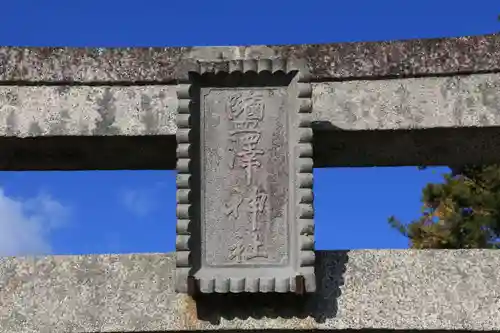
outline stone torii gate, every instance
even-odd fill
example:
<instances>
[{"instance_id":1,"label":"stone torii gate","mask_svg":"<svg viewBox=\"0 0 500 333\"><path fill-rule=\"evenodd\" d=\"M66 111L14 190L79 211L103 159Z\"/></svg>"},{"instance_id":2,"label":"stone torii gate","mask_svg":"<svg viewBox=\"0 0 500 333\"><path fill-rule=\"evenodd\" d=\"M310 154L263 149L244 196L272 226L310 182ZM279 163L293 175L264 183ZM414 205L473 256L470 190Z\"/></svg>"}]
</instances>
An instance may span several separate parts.
<instances>
[{"instance_id":1,"label":"stone torii gate","mask_svg":"<svg viewBox=\"0 0 500 333\"><path fill-rule=\"evenodd\" d=\"M100 49L0 48L0 169L9 170L177 169L177 253L171 254L60 256L0 259L0 332L125 332L219 330L339 330L496 330L500 329L499 254L495 251L471 250L444 251L384 250L314 252L313 167L354 166L443 165L496 162L500 138L500 36L485 36L393 42L279 46ZM210 298L192 299L201 294Z\"/></svg>"}]
</instances>

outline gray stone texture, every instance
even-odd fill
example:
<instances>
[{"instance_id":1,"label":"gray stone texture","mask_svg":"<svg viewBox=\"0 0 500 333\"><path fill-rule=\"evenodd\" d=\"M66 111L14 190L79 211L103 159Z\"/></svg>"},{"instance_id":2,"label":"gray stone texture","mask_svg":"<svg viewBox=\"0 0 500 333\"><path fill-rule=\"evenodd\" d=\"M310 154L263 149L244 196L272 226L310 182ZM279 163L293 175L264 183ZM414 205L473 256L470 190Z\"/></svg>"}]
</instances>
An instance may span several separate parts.
<instances>
[{"instance_id":1,"label":"gray stone texture","mask_svg":"<svg viewBox=\"0 0 500 333\"><path fill-rule=\"evenodd\" d=\"M176 273L177 291L191 293L194 288L188 281L188 277L196 280L201 293L315 292L314 263L314 232L312 182L313 161L312 156L311 102L312 90L308 75L300 63L268 59L194 64L192 68L198 72L178 88L177 147L177 235L176 244L177 268ZM214 69L226 73L216 77L212 75ZM255 73L242 74L250 70Z\"/></svg>"},{"instance_id":2,"label":"gray stone texture","mask_svg":"<svg viewBox=\"0 0 500 333\"><path fill-rule=\"evenodd\" d=\"M500 35L493 35L384 42L340 43L332 44L268 46L202 47L136 48L30 48L8 47L0 48L0 81L49 82L163 82L168 83L176 80L181 62L186 59L211 60L286 57L301 58L307 60L315 80L342 79L375 77L482 72L495 71L500 68Z\"/></svg>"},{"instance_id":3,"label":"gray stone texture","mask_svg":"<svg viewBox=\"0 0 500 333\"><path fill-rule=\"evenodd\" d=\"M293 303L267 302L267 306L237 306L226 300L220 303L196 304L187 296L174 293L173 278L175 260L171 254L61 256L27 258L0 257L0 332L19 333L178 331L227 329L239 330L262 329L376 329L412 330L417 329L462 330L500 330L500 292L498 288L500 272L500 253L493 250L433 250L427 251L405 250L365 250L361 251L317 251L318 294L309 299L304 307L295 307Z\"/></svg>"},{"instance_id":4,"label":"gray stone texture","mask_svg":"<svg viewBox=\"0 0 500 333\"><path fill-rule=\"evenodd\" d=\"M244 278L246 273L257 279L254 274L272 275L272 269L266 270L265 266L291 266L291 248L298 244L288 244L292 237L290 224L296 221L288 212L292 194L288 194L290 177L292 182L295 175L287 156L292 157L286 144L291 131L286 111L286 87L252 89L249 94L248 89L226 88L219 89L201 88L203 110L202 123L202 152L203 156L202 178L206 182L202 194L202 215L204 219L203 252L202 269L214 269L222 274L224 265L230 276ZM242 114L248 107L244 103L254 107L250 120L245 122L246 114ZM227 111L225 106L228 101L232 102L233 110ZM226 112L231 112L234 122L228 118ZM251 269L261 265L264 269ZM296 275L288 269L285 273ZM228 265L238 267L227 269ZM255 210L250 209L255 205Z\"/></svg>"},{"instance_id":5,"label":"gray stone texture","mask_svg":"<svg viewBox=\"0 0 500 333\"><path fill-rule=\"evenodd\" d=\"M351 130L409 129L422 128L447 127L477 127L496 126L500 125L500 73L490 74L460 75L441 77L411 78L386 80L361 80L338 82L320 83L314 84L313 111L314 121L327 122L340 129Z\"/></svg>"},{"instance_id":6,"label":"gray stone texture","mask_svg":"<svg viewBox=\"0 0 500 333\"><path fill-rule=\"evenodd\" d=\"M313 84L313 119L317 122L313 128L327 130L316 134L314 139L322 145L315 145L315 166L320 167L338 165L384 165L445 164L458 158L479 161L491 159L498 152L500 134L489 128L477 132L463 127L500 126L500 74L492 73L441 77L410 78L386 80L363 80L317 83ZM0 86L0 170L102 169L175 168L175 119L177 111L176 86L151 85L147 86L9 86ZM428 129L422 132L417 131L384 133L369 130ZM7 138L35 137L35 141L13 140ZM49 137L54 135L77 136L61 140ZM114 136L103 141L100 136Z\"/></svg>"},{"instance_id":7,"label":"gray stone texture","mask_svg":"<svg viewBox=\"0 0 500 333\"><path fill-rule=\"evenodd\" d=\"M98 136L107 135L143 135L172 134L176 132L175 119L177 103L175 93L175 87L153 86L26 86L0 86L0 135L21 137L34 136L49 136L66 135L77 136L94 135Z\"/></svg>"},{"instance_id":8,"label":"gray stone texture","mask_svg":"<svg viewBox=\"0 0 500 333\"><path fill-rule=\"evenodd\" d=\"M352 130L364 130L475 126L479 127L500 125L500 74L477 74L444 77L411 78L387 80L363 80L317 83L313 84L313 119L321 123L328 123L339 129ZM15 136L20 137L62 135L174 135L176 131L175 119L177 111L176 86L125 86L0 86L0 136Z\"/></svg>"},{"instance_id":9,"label":"gray stone texture","mask_svg":"<svg viewBox=\"0 0 500 333\"><path fill-rule=\"evenodd\" d=\"M175 121L177 102L175 94L175 87L159 85L137 86L27 86L5 85L0 87L0 170L66 170L99 169L105 170L116 169L175 169L175 135L176 129Z\"/></svg>"}]
</instances>

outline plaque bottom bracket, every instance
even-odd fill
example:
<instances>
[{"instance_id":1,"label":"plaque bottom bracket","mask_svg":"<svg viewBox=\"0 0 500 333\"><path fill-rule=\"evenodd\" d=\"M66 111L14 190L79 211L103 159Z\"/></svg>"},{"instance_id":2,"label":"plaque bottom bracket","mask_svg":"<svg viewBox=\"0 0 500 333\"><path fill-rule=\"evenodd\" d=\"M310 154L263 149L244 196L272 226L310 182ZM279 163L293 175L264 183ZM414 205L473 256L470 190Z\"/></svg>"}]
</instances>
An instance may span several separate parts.
<instances>
[{"instance_id":1,"label":"plaque bottom bracket","mask_svg":"<svg viewBox=\"0 0 500 333\"><path fill-rule=\"evenodd\" d=\"M201 293L198 283L197 279L193 276L191 275L187 277L187 292L188 296L194 298ZM294 294L298 296L302 296L306 295L306 286L305 277L301 275L296 275L295 280L296 285ZM272 293L276 293L278 292L274 292Z\"/></svg>"}]
</instances>

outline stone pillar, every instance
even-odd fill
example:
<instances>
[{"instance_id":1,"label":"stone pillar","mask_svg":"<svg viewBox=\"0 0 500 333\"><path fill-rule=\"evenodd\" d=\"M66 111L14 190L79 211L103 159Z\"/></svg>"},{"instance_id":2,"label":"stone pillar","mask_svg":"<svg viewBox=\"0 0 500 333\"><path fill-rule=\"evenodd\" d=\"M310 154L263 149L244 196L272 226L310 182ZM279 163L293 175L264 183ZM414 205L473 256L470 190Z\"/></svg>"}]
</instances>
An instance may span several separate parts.
<instances>
[{"instance_id":1,"label":"stone pillar","mask_svg":"<svg viewBox=\"0 0 500 333\"><path fill-rule=\"evenodd\" d=\"M177 237L176 241L177 259L176 284L178 292L187 293L292 292L301 294L315 291L314 253L313 169L311 115L312 110L310 77L304 64L296 60L271 60L265 59L207 63L193 62L184 68L186 72L178 90L177 144Z\"/></svg>"}]
</instances>

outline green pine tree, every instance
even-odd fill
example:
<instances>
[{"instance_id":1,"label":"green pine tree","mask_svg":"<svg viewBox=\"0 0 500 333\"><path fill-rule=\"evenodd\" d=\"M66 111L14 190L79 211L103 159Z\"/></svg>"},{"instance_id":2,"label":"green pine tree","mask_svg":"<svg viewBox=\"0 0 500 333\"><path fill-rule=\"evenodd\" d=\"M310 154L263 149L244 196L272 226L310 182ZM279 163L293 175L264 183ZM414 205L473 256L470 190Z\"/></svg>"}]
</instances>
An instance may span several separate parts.
<instances>
[{"instance_id":1,"label":"green pine tree","mask_svg":"<svg viewBox=\"0 0 500 333\"><path fill-rule=\"evenodd\" d=\"M411 248L422 249L444 249L483 248L496 249L500 248L500 165L490 165L488 166L474 166L452 167L450 174L445 174L443 183L437 184L429 184L423 189L422 198L422 215L419 219L406 224L393 217L389 218L390 225L398 230L409 239Z\"/></svg>"}]
</instances>

